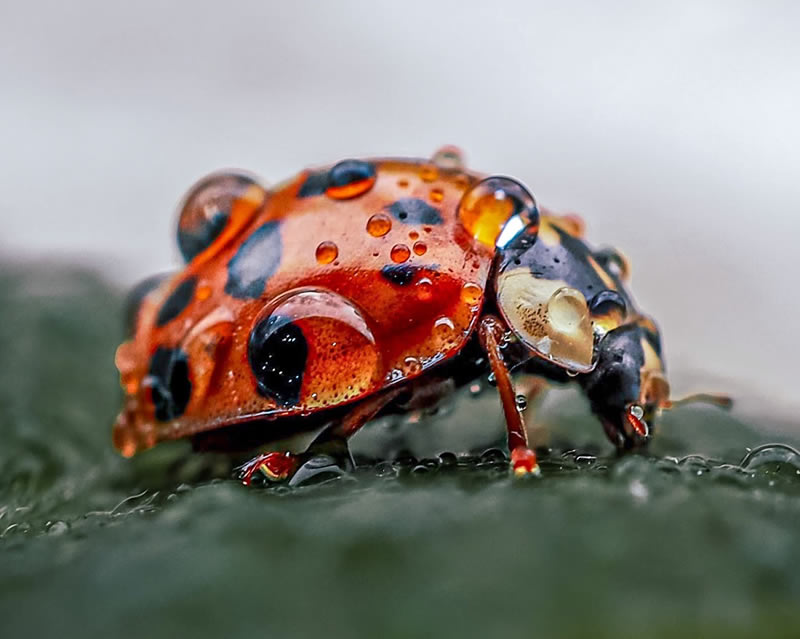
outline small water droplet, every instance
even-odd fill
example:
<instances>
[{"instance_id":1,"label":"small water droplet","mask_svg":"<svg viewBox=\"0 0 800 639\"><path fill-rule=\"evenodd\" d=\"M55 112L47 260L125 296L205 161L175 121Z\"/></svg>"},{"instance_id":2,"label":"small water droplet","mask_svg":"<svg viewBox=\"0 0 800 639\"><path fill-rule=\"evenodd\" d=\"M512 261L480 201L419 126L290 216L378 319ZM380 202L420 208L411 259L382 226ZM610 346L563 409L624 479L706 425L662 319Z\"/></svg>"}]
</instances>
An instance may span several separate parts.
<instances>
[{"instance_id":1,"label":"small water droplet","mask_svg":"<svg viewBox=\"0 0 800 639\"><path fill-rule=\"evenodd\" d=\"M388 215L382 213L378 213L371 216L367 222L366 228L369 234L375 237L381 237L387 234L392 229L392 222Z\"/></svg>"},{"instance_id":2,"label":"small water droplet","mask_svg":"<svg viewBox=\"0 0 800 639\"><path fill-rule=\"evenodd\" d=\"M515 398L515 402L518 410L522 411L526 410L528 404L526 396L521 394L517 394Z\"/></svg>"},{"instance_id":3,"label":"small water droplet","mask_svg":"<svg viewBox=\"0 0 800 639\"><path fill-rule=\"evenodd\" d=\"M455 330L455 326L452 320L448 317L443 316L438 318L434 323L434 335L443 341L448 341L454 336Z\"/></svg>"},{"instance_id":4,"label":"small water droplet","mask_svg":"<svg viewBox=\"0 0 800 639\"><path fill-rule=\"evenodd\" d=\"M432 162L441 169L450 170L462 169L464 166L464 161L463 152L458 147L451 145L445 145L437 150L432 157Z\"/></svg>"},{"instance_id":5,"label":"small water droplet","mask_svg":"<svg viewBox=\"0 0 800 639\"><path fill-rule=\"evenodd\" d=\"M323 264L329 264L337 258L338 254L338 248L335 243L328 241L323 241L316 249L316 258L318 263Z\"/></svg>"},{"instance_id":6,"label":"small water droplet","mask_svg":"<svg viewBox=\"0 0 800 639\"><path fill-rule=\"evenodd\" d=\"M435 188L430 190L429 196L431 200L436 203L441 203L444 198L444 191L439 188Z\"/></svg>"},{"instance_id":7,"label":"small water droplet","mask_svg":"<svg viewBox=\"0 0 800 639\"><path fill-rule=\"evenodd\" d=\"M481 394L483 390L480 384L478 383L474 383L469 386L469 391L470 395L474 397L479 395Z\"/></svg>"},{"instance_id":8,"label":"small water droplet","mask_svg":"<svg viewBox=\"0 0 800 639\"><path fill-rule=\"evenodd\" d=\"M428 182L432 182L438 178L438 171L437 167L430 165L424 165L420 171L420 176L423 181Z\"/></svg>"},{"instance_id":9,"label":"small water droplet","mask_svg":"<svg viewBox=\"0 0 800 639\"><path fill-rule=\"evenodd\" d=\"M210 297L212 292L211 287L207 284L201 284L196 287L195 296L198 301L204 301Z\"/></svg>"},{"instance_id":10,"label":"small water droplet","mask_svg":"<svg viewBox=\"0 0 800 639\"><path fill-rule=\"evenodd\" d=\"M427 244L422 241L416 241L413 246L413 250L416 255L421 256L425 254L427 250Z\"/></svg>"},{"instance_id":11,"label":"small water droplet","mask_svg":"<svg viewBox=\"0 0 800 639\"><path fill-rule=\"evenodd\" d=\"M465 303L471 306L477 305L481 300L483 293L483 289L476 283L469 282L463 285L461 293L461 300Z\"/></svg>"},{"instance_id":12,"label":"small water droplet","mask_svg":"<svg viewBox=\"0 0 800 639\"><path fill-rule=\"evenodd\" d=\"M425 277L419 280L415 286L418 298L423 301L431 300L433 293L433 286L432 282L429 278Z\"/></svg>"},{"instance_id":13,"label":"small water droplet","mask_svg":"<svg viewBox=\"0 0 800 639\"><path fill-rule=\"evenodd\" d=\"M397 244L392 247L390 252L390 256L393 262L398 263L404 262L409 259L410 255L410 251L408 247L404 244Z\"/></svg>"},{"instance_id":14,"label":"small water droplet","mask_svg":"<svg viewBox=\"0 0 800 639\"><path fill-rule=\"evenodd\" d=\"M413 241L418 239L419 237L419 233L416 231L413 230L409 232L409 239Z\"/></svg>"},{"instance_id":15,"label":"small water droplet","mask_svg":"<svg viewBox=\"0 0 800 639\"><path fill-rule=\"evenodd\" d=\"M47 525L46 531L48 535L61 535L69 531L69 524L64 521L58 520L53 522L49 522Z\"/></svg>"},{"instance_id":16,"label":"small water droplet","mask_svg":"<svg viewBox=\"0 0 800 639\"><path fill-rule=\"evenodd\" d=\"M420 361L416 357L410 356L405 358L403 364L403 368L405 375L415 375L422 371L422 365Z\"/></svg>"}]
</instances>

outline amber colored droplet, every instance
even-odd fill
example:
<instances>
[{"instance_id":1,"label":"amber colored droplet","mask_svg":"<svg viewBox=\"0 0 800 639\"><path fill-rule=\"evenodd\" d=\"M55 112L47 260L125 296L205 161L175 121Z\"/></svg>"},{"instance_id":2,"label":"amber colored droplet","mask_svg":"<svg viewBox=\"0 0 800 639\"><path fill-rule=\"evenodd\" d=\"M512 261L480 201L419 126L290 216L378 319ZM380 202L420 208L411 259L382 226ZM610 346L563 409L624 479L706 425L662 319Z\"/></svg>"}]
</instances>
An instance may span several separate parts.
<instances>
[{"instance_id":1,"label":"amber colored droplet","mask_svg":"<svg viewBox=\"0 0 800 639\"><path fill-rule=\"evenodd\" d=\"M429 233L432 231L432 227L430 226L424 226L423 229L424 232Z\"/></svg>"},{"instance_id":2,"label":"amber colored droplet","mask_svg":"<svg viewBox=\"0 0 800 639\"><path fill-rule=\"evenodd\" d=\"M482 298L483 290L478 284L468 282L462 287L461 296L462 301L471 306L478 304Z\"/></svg>"},{"instance_id":3,"label":"amber colored droplet","mask_svg":"<svg viewBox=\"0 0 800 639\"><path fill-rule=\"evenodd\" d=\"M420 300L425 301L430 300L433 295L433 285L432 281L428 278L422 278L417 282L416 286L417 296Z\"/></svg>"},{"instance_id":4,"label":"amber colored droplet","mask_svg":"<svg viewBox=\"0 0 800 639\"><path fill-rule=\"evenodd\" d=\"M337 258L338 254L338 248L335 243L328 241L324 241L317 246L316 253L316 258L318 263L323 264L329 264Z\"/></svg>"},{"instance_id":5,"label":"amber colored droplet","mask_svg":"<svg viewBox=\"0 0 800 639\"><path fill-rule=\"evenodd\" d=\"M539 214L534 198L524 186L515 180L501 176L485 178L466 192L459 203L458 214L460 222L473 238L490 247L505 247L523 228L528 232L538 230Z\"/></svg>"},{"instance_id":6,"label":"amber colored droplet","mask_svg":"<svg viewBox=\"0 0 800 639\"><path fill-rule=\"evenodd\" d=\"M444 194L443 189L435 188L431 190L429 195L431 200L436 203L441 203L444 198Z\"/></svg>"},{"instance_id":7,"label":"amber colored droplet","mask_svg":"<svg viewBox=\"0 0 800 639\"><path fill-rule=\"evenodd\" d=\"M400 263L404 262L409 259L410 255L410 250L406 245L402 244L397 244L392 247L390 254L391 259L396 263Z\"/></svg>"},{"instance_id":8,"label":"amber colored droplet","mask_svg":"<svg viewBox=\"0 0 800 639\"><path fill-rule=\"evenodd\" d=\"M416 231L410 231L409 233L409 237L413 242L413 240L417 240L419 237L419 233Z\"/></svg>"},{"instance_id":9,"label":"amber colored droplet","mask_svg":"<svg viewBox=\"0 0 800 639\"><path fill-rule=\"evenodd\" d=\"M418 241L413 244L413 250L416 255L421 256L425 254L427 250L427 246L425 242Z\"/></svg>"},{"instance_id":10,"label":"amber colored droplet","mask_svg":"<svg viewBox=\"0 0 800 639\"><path fill-rule=\"evenodd\" d=\"M379 214L372 215L367 222L366 228L369 234L375 237L381 237L387 234L392 229L392 223L390 218L386 214L378 213Z\"/></svg>"},{"instance_id":11,"label":"amber colored droplet","mask_svg":"<svg viewBox=\"0 0 800 639\"><path fill-rule=\"evenodd\" d=\"M212 290L210 286L206 285L201 285L197 287L195 295L197 300L202 301L208 299L211 295Z\"/></svg>"},{"instance_id":12,"label":"amber colored droplet","mask_svg":"<svg viewBox=\"0 0 800 639\"><path fill-rule=\"evenodd\" d=\"M425 165L421 168L420 175L421 179L426 182L432 182L438 178L438 168L432 165Z\"/></svg>"},{"instance_id":13,"label":"amber colored droplet","mask_svg":"<svg viewBox=\"0 0 800 639\"><path fill-rule=\"evenodd\" d=\"M397 185L402 188L404 188L408 187L409 183L407 179L400 179L397 181Z\"/></svg>"}]
</instances>

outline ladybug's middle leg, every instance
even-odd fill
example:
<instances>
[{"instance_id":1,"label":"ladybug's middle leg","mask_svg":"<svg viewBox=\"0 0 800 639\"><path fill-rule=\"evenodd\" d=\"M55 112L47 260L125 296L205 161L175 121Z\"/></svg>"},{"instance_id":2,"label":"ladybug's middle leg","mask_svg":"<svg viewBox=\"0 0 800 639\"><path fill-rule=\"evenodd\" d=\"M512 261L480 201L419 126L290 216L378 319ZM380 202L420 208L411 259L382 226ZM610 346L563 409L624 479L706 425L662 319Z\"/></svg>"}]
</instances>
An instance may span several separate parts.
<instances>
[{"instance_id":1,"label":"ladybug's middle leg","mask_svg":"<svg viewBox=\"0 0 800 639\"><path fill-rule=\"evenodd\" d=\"M481 321L479 328L479 337L482 345L487 354L500 396L505 416L508 436L508 445L511 455L512 468L515 475L540 474L540 469L534 452L528 446L527 434L522 417L516 402L516 395L508 369L505 364L500 348L503 330L501 322L493 316L486 316Z\"/></svg>"},{"instance_id":2,"label":"ladybug's middle leg","mask_svg":"<svg viewBox=\"0 0 800 639\"><path fill-rule=\"evenodd\" d=\"M315 477L319 480L320 476L333 477L342 474L353 467L347 440L401 393L403 389L395 388L366 399L358 403L337 422L323 430L302 454L294 454L287 452L272 452L259 455L242 467L240 477L245 485L253 484L255 478L265 478L270 481L288 481L289 485L301 484Z\"/></svg>"}]
</instances>

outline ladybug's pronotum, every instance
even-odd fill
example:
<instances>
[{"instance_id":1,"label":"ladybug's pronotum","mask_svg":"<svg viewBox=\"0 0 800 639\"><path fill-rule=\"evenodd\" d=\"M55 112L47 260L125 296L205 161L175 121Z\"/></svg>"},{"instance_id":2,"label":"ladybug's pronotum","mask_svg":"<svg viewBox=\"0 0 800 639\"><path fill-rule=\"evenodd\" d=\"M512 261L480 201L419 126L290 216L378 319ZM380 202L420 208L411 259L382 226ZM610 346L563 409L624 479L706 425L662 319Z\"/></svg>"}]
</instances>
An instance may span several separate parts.
<instances>
[{"instance_id":1,"label":"ladybug's pronotum","mask_svg":"<svg viewBox=\"0 0 800 639\"><path fill-rule=\"evenodd\" d=\"M118 348L116 359L126 400L114 428L114 444L126 457L168 439L189 437L202 448L266 450L243 468L242 480L290 480L323 452L348 466L347 438L377 415L431 405L439 397L491 370L502 400L514 473L539 473L535 454L529 448L509 369L519 370L556 382L574 382L582 388L611 441L621 450L647 443L657 411L670 405L658 328L638 310L625 286L630 271L626 259L615 250L594 250L583 241L583 223L577 216L558 216L539 208L529 190L509 177L479 175L464 168L458 151L448 146L429 160L403 159L346 160L326 169L308 170L268 190L246 173L214 173L193 186L181 207L177 240L187 266L168 278L152 278L135 289L129 304L130 339ZM317 435L305 451L291 453L277 443L301 432Z\"/></svg>"}]
</instances>

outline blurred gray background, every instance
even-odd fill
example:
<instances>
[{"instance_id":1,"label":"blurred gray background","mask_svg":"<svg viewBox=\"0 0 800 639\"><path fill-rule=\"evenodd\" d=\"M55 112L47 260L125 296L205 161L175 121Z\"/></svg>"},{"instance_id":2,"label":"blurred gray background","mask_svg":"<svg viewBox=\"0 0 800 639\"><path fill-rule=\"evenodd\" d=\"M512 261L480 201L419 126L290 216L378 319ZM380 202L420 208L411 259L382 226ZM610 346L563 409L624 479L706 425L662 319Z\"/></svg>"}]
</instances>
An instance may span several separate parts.
<instances>
[{"instance_id":1,"label":"blurred gray background","mask_svg":"<svg viewBox=\"0 0 800 639\"><path fill-rule=\"evenodd\" d=\"M304 167L362 155L428 155L445 142L461 146L472 169L514 175L525 182L547 206L584 215L592 242L617 244L633 259L635 292L642 306L661 323L677 390L710 385L753 399L752 409L793 416L800 405L795 374L800 358L797 283L800 270L795 244L800 238L800 49L798 4L787 2L594 3L476 2L135 2L0 2L0 257L88 263L122 285L178 263L174 239L174 206L193 181L211 169L239 165L275 183Z\"/></svg>"}]
</instances>

